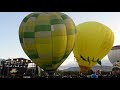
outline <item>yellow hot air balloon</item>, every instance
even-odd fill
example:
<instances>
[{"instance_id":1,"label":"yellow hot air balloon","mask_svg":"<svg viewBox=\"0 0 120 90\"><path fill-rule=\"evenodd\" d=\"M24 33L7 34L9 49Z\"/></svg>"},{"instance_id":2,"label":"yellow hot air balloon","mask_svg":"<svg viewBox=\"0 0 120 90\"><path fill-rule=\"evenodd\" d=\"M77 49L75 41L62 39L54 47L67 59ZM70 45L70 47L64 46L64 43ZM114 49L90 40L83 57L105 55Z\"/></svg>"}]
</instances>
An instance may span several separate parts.
<instances>
[{"instance_id":1,"label":"yellow hot air balloon","mask_svg":"<svg viewBox=\"0 0 120 90\"><path fill-rule=\"evenodd\" d=\"M49 72L50 71L55 71L65 60L71 52L73 49L74 44L75 40L76 28L74 23L72 19L67 15L63 13L55 12L43 12L41 13L32 13L25 17L22 22L19 29L19 34L20 42L22 46L23 49L30 59L44 70Z\"/></svg>"},{"instance_id":2,"label":"yellow hot air balloon","mask_svg":"<svg viewBox=\"0 0 120 90\"><path fill-rule=\"evenodd\" d=\"M114 41L114 34L111 29L104 25L98 22L94 21L87 21L89 22L85 22L80 24L76 26L77 30L77 32L75 44L73 51L75 57L80 67L81 72L85 73L98 63L102 60L102 59L111 49L113 45Z\"/></svg>"}]
</instances>

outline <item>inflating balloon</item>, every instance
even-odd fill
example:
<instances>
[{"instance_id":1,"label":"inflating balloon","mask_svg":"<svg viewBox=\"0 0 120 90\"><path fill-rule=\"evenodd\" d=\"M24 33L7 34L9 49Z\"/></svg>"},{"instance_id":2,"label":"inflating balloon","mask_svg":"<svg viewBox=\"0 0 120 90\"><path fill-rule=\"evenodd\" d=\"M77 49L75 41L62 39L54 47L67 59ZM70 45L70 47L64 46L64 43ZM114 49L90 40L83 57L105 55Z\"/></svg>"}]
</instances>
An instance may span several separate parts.
<instances>
[{"instance_id":1,"label":"inflating balloon","mask_svg":"<svg viewBox=\"0 0 120 90\"><path fill-rule=\"evenodd\" d=\"M19 29L19 36L20 42L22 46L23 49L30 59L44 70L49 72L50 71L55 71L65 60L69 55L73 49L74 44L75 40L76 28L74 23L72 19L67 15L63 13L53 12L43 12L41 13L32 13L25 17L22 22Z\"/></svg>"},{"instance_id":2,"label":"inflating balloon","mask_svg":"<svg viewBox=\"0 0 120 90\"><path fill-rule=\"evenodd\" d=\"M119 61L120 63L120 45L116 45L118 46L113 46L109 53L108 54L109 61L114 65L115 63Z\"/></svg>"},{"instance_id":3,"label":"inflating balloon","mask_svg":"<svg viewBox=\"0 0 120 90\"><path fill-rule=\"evenodd\" d=\"M90 22L85 22L78 25L77 28L77 32L75 45L73 51L75 57L80 67L81 72L83 72L83 73L88 71L89 70L98 63L100 63L100 62L105 55L109 52L113 45L114 41L114 34L111 29L104 25L100 23L93 21L88 21Z\"/></svg>"}]
</instances>

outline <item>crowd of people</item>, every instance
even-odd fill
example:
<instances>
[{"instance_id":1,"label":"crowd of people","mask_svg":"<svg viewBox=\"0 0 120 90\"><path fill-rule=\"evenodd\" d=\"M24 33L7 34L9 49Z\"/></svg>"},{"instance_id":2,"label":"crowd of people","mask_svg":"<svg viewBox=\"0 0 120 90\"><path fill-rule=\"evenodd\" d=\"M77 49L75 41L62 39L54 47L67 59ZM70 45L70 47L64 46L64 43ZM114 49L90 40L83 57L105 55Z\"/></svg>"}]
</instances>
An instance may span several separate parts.
<instances>
[{"instance_id":1,"label":"crowd of people","mask_svg":"<svg viewBox=\"0 0 120 90\"><path fill-rule=\"evenodd\" d=\"M3 63L2 61L3 66L1 70L0 69L1 73L0 73L1 75L0 76L3 76L8 78L8 76L10 77L14 77L18 75L19 77L23 78L24 75L23 74L29 75L31 79L32 78L120 78L120 66L119 68L118 64L115 64L113 68L112 67L112 71L105 73L104 73L100 70L92 71L92 69L89 73L73 72L65 72L59 71L61 72L56 72L52 75L46 74L44 73L46 72L42 71L41 71L39 76L38 74L38 70L37 68L33 69L27 69L28 64L27 64L23 62L22 63L17 61L11 63L11 62L9 63L8 61ZM9 67L6 66L10 65L9 66ZM12 74L11 74L9 73L14 73ZM14 69L13 67L14 65ZM44 72L43 74L42 72L43 72ZM15 73L17 74L13 74ZM36 75L33 75L34 74Z\"/></svg>"},{"instance_id":2,"label":"crowd of people","mask_svg":"<svg viewBox=\"0 0 120 90\"><path fill-rule=\"evenodd\" d=\"M69 74L71 73L66 73L62 74L58 73L56 74L55 72L55 74L51 76L47 75L44 75L37 78L120 78L120 68L118 67L114 67L111 72L103 73L102 74L101 70L95 70L97 71L90 73L92 74L84 74L79 72L78 74L73 73Z\"/></svg>"}]
</instances>

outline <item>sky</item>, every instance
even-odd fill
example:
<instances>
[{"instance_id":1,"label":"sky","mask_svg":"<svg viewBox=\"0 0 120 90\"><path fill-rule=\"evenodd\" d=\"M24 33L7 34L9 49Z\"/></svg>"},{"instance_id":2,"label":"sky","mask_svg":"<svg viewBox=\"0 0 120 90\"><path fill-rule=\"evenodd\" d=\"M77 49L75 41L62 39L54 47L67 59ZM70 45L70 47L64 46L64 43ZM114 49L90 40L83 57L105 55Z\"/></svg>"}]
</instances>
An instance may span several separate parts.
<instances>
[{"instance_id":1,"label":"sky","mask_svg":"<svg viewBox=\"0 0 120 90\"><path fill-rule=\"evenodd\" d=\"M27 55L24 52L19 41L19 38L18 33L20 24L25 16L33 12L0 12L0 58L6 59L11 58L16 58L20 57L29 59ZM115 38L113 46L118 45L120 45L120 12L62 12L64 13L71 17L74 21L75 25L77 25L84 22L89 21L96 21L101 23L109 27L114 33ZM71 53L68 57L59 68L66 68L74 66L78 66L78 65L74 57L73 52L71 52ZM108 59L108 57L107 55L103 58L102 63L103 65L110 66L112 65Z\"/></svg>"}]
</instances>

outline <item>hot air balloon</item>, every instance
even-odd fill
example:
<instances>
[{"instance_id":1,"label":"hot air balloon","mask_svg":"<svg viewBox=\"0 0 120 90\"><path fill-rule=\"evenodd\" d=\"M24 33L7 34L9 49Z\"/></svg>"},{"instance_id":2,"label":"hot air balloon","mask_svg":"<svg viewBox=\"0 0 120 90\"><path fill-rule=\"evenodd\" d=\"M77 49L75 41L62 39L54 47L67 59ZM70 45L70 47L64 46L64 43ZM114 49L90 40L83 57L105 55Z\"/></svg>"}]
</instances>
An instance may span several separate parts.
<instances>
[{"instance_id":1,"label":"hot air balloon","mask_svg":"<svg viewBox=\"0 0 120 90\"><path fill-rule=\"evenodd\" d=\"M57 70L57 69L65 60L69 55L73 49L74 43L75 42L76 28L74 23L72 19L67 15L63 13L55 12L42 12L40 13L32 13L25 17L21 23L19 30L19 36L20 42L21 44L23 49L30 59L37 65L45 71L49 73L50 74Z\"/></svg>"},{"instance_id":2,"label":"hot air balloon","mask_svg":"<svg viewBox=\"0 0 120 90\"><path fill-rule=\"evenodd\" d=\"M75 45L73 50L74 56L75 57L77 62L78 62L80 69L81 72L86 73L94 66L98 63L100 63L100 62L105 55L109 52L113 45L114 41L114 34L111 29L104 25L98 22L94 21L87 21L89 22L85 22L80 24L76 26L77 30L76 41L75 40Z\"/></svg>"},{"instance_id":3,"label":"hot air balloon","mask_svg":"<svg viewBox=\"0 0 120 90\"><path fill-rule=\"evenodd\" d=\"M119 61L120 64L120 45L116 45L115 47L114 45L108 54L109 61L113 64L113 67L115 63L116 65Z\"/></svg>"}]
</instances>

